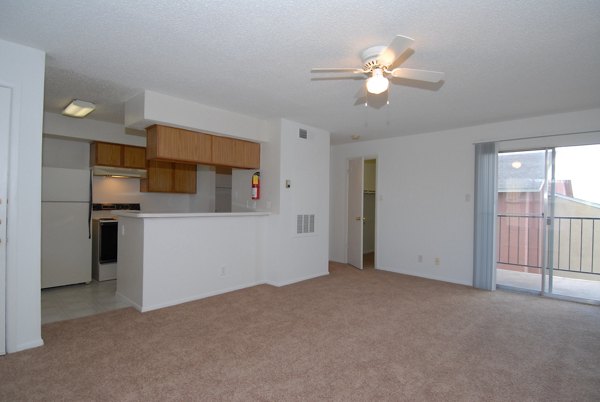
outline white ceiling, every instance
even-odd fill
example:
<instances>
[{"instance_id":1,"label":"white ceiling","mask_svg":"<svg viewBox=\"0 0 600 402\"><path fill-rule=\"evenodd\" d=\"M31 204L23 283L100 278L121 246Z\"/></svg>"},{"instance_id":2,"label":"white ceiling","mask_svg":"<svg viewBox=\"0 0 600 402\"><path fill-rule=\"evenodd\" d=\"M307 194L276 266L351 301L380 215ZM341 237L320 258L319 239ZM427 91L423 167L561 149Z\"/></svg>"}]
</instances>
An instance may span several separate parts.
<instances>
[{"instance_id":1,"label":"white ceiling","mask_svg":"<svg viewBox=\"0 0 600 402\"><path fill-rule=\"evenodd\" d=\"M471 0L291 1L282 0L242 1L181 0L174 2L158 0L112 0L94 1L2 0L0 7L0 38L47 51L45 110L58 113L73 97L98 103L98 108L90 117L123 124L123 102L145 89L261 118L283 117L332 131L332 143L349 142L355 133L364 140L412 134L543 114L600 107L600 0ZM360 67L360 51L374 45L387 45L397 33L415 38L414 51L402 66L446 72L443 86L419 86L407 80L391 87L388 107L376 104L382 100L371 99L372 106L366 107L354 98L364 81L352 80L312 80L311 67Z\"/></svg>"}]
</instances>

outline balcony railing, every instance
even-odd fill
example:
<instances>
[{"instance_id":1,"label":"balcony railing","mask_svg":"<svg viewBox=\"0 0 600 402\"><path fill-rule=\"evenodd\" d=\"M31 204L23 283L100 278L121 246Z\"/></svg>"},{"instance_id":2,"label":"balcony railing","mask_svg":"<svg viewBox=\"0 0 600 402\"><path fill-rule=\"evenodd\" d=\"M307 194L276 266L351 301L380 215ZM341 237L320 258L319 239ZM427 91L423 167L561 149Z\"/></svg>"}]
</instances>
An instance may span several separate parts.
<instances>
[{"instance_id":1,"label":"balcony railing","mask_svg":"<svg viewBox=\"0 0 600 402\"><path fill-rule=\"evenodd\" d=\"M600 275L600 218L590 217L555 217L552 244L553 251L549 263L554 270ZM540 269L543 263L542 248L544 238L543 233L545 220L543 216L499 214L497 223L498 237L498 264L535 268Z\"/></svg>"}]
</instances>

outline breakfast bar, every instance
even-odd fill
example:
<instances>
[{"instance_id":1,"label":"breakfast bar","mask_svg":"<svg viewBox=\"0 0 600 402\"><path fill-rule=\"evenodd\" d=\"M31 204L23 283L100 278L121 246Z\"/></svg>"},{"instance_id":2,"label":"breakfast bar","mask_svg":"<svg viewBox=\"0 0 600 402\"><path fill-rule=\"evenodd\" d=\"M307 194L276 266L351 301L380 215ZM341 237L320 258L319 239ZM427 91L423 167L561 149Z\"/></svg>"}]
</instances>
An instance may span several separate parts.
<instances>
[{"instance_id":1,"label":"breakfast bar","mask_svg":"<svg viewBox=\"0 0 600 402\"><path fill-rule=\"evenodd\" d=\"M268 212L214 213L158 213L116 212L119 223L119 239L117 283L117 295L142 312L153 310L248 287L263 283L264 251Z\"/></svg>"}]
</instances>

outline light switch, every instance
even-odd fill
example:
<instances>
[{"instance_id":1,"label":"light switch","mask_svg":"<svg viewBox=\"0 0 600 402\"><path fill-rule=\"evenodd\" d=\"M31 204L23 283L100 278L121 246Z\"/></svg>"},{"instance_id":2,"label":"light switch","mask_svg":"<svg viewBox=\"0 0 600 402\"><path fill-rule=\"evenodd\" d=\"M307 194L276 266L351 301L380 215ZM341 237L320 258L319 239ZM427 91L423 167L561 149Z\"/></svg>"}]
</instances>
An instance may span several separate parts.
<instances>
[{"instance_id":1,"label":"light switch","mask_svg":"<svg viewBox=\"0 0 600 402\"><path fill-rule=\"evenodd\" d=\"M290 179L286 179L285 184L285 188L291 188L291 181Z\"/></svg>"}]
</instances>

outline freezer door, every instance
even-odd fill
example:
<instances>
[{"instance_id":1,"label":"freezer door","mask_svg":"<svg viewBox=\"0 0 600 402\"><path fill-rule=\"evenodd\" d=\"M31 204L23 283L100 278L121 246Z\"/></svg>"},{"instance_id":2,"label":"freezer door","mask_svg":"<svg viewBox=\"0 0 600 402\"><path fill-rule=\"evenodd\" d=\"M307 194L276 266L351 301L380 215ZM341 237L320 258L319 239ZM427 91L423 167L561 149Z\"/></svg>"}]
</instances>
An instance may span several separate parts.
<instances>
[{"instance_id":1,"label":"freezer door","mask_svg":"<svg viewBox=\"0 0 600 402\"><path fill-rule=\"evenodd\" d=\"M41 242L42 250L41 273L41 287L45 288L87 282L91 282L91 241L88 237L88 224L87 217L89 204L81 203L42 202L42 231Z\"/></svg>"},{"instance_id":2,"label":"freezer door","mask_svg":"<svg viewBox=\"0 0 600 402\"><path fill-rule=\"evenodd\" d=\"M90 174L89 170L83 169L71 169L44 167L42 171L42 201L75 202L88 202L90 198Z\"/></svg>"}]
</instances>

